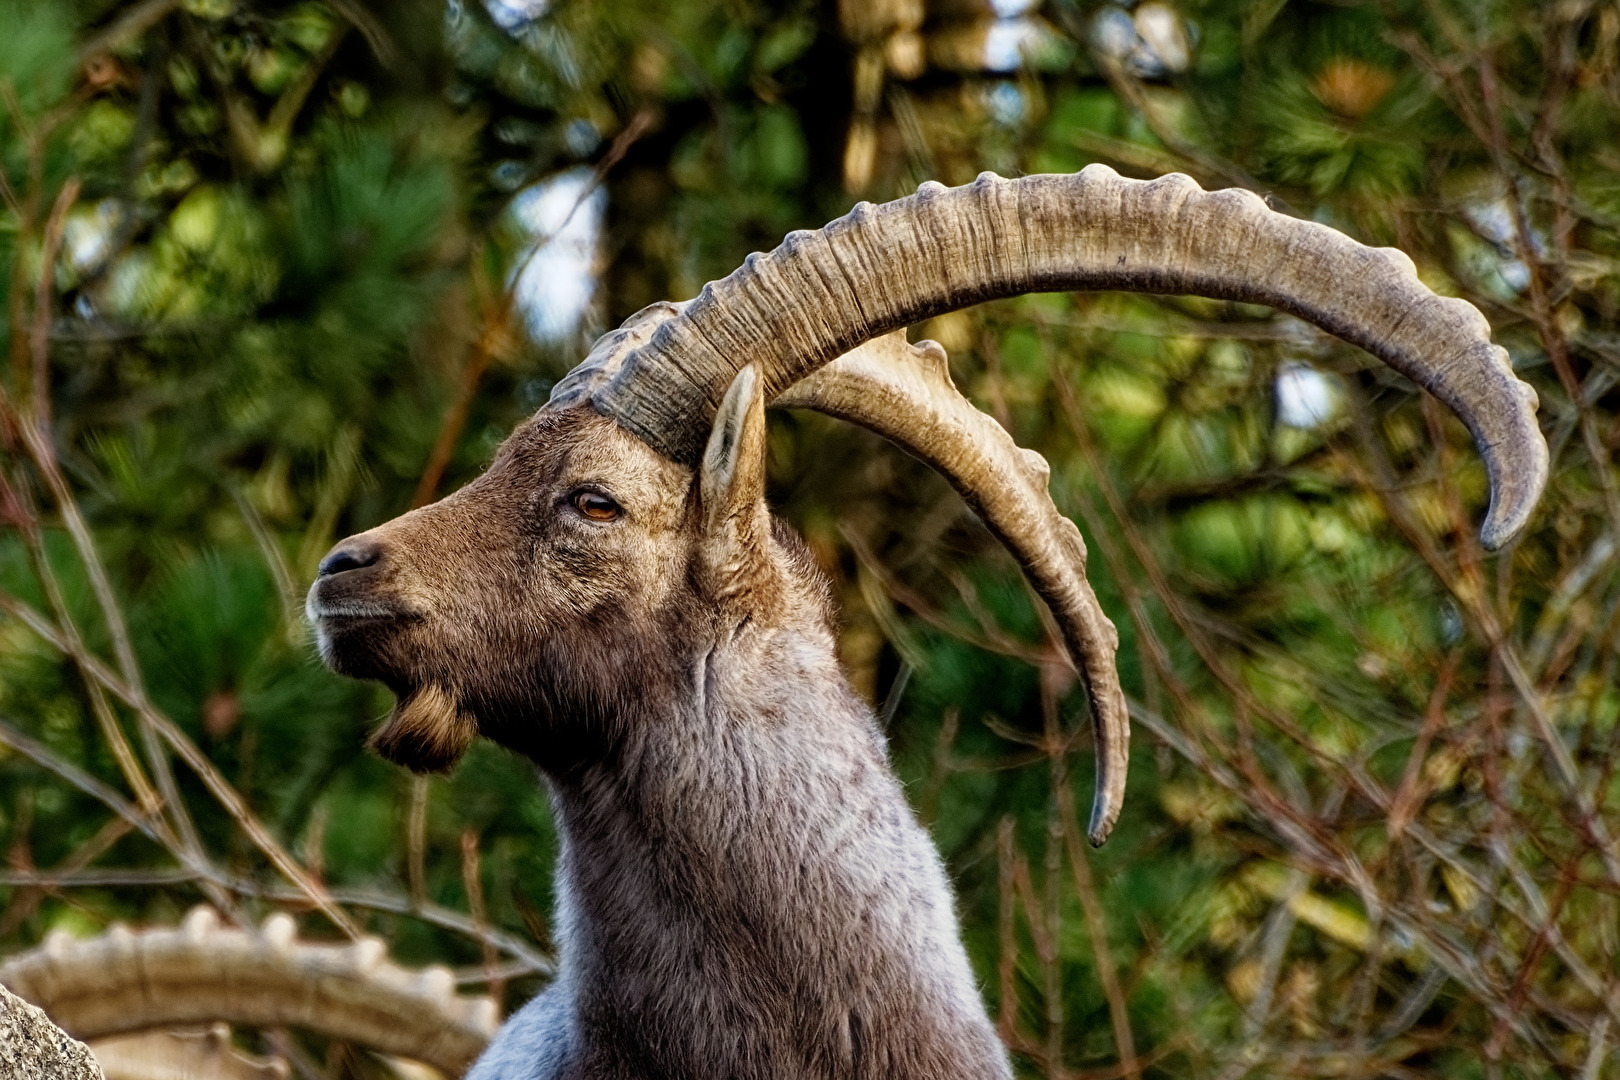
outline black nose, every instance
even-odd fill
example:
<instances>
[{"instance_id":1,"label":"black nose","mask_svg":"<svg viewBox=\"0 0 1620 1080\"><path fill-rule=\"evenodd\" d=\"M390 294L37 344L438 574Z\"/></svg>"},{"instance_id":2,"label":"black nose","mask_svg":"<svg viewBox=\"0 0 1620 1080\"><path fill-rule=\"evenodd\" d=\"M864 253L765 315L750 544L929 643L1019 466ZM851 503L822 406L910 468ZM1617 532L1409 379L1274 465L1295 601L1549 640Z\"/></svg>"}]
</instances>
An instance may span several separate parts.
<instances>
[{"instance_id":1,"label":"black nose","mask_svg":"<svg viewBox=\"0 0 1620 1080\"><path fill-rule=\"evenodd\" d=\"M346 541L335 548L320 562L317 575L324 577L362 568L373 565L380 561L382 556L382 547L373 541Z\"/></svg>"}]
</instances>

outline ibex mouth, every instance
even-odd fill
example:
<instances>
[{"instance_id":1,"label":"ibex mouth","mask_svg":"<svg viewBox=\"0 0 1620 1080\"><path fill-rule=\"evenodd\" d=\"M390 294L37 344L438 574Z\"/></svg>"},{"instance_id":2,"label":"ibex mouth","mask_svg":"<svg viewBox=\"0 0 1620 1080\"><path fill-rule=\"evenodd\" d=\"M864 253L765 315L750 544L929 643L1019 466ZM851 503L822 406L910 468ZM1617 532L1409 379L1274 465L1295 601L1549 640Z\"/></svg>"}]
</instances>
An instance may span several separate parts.
<instances>
[{"instance_id":1,"label":"ibex mouth","mask_svg":"<svg viewBox=\"0 0 1620 1080\"><path fill-rule=\"evenodd\" d=\"M319 629L329 625L365 621L406 619L421 616L423 605L386 587L387 583L377 581L365 570L325 575L314 581L306 596L305 613L309 621Z\"/></svg>"},{"instance_id":2,"label":"ibex mouth","mask_svg":"<svg viewBox=\"0 0 1620 1080\"><path fill-rule=\"evenodd\" d=\"M306 616L313 622L336 620L379 619L397 618L407 613L395 608L372 602L339 599L335 601L326 601L312 591L306 602Z\"/></svg>"},{"instance_id":3,"label":"ibex mouth","mask_svg":"<svg viewBox=\"0 0 1620 1080\"><path fill-rule=\"evenodd\" d=\"M317 581L306 597L305 615L315 633L319 652L328 665L344 670L348 666L339 661L339 641L352 636L371 637L391 624L413 621L421 614L402 605L381 602L374 599L330 594L336 590L323 589L324 581Z\"/></svg>"},{"instance_id":4,"label":"ibex mouth","mask_svg":"<svg viewBox=\"0 0 1620 1080\"><path fill-rule=\"evenodd\" d=\"M317 576L306 597L305 615L320 630L330 629L334 623L396 619L421 614L420 605L411 603L401 591L400 570L397 562L389 556L387 547L373 536L363 534L338 544L322 561Z\"/></svg>"},{"instance_id":5,"label":"ibex mouth","mask_svg":"<svg viewBox=\"0 0 1620 1080\"><path fill-rule=\"evenodd\" d=\"M341 674L362 678L386 678L394 666L387 658L396 653L400 640L399 632L407 625L420 622L424 614L420 605L410 603L386 590L356 588L362 583L346 581L340 576L318 578L306 596L305 615L314 633L318 654L328 667Z\"/></svg>"}]
</instances>

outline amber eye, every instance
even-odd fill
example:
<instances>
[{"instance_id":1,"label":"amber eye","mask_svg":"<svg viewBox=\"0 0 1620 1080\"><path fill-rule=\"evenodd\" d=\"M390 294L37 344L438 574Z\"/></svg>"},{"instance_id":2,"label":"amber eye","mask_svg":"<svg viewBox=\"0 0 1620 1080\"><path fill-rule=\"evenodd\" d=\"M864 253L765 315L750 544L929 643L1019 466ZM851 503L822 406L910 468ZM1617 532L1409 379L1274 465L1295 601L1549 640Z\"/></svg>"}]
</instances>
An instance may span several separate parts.
<instances>
[{"instance_id":1,"label":"amber eye","mask_svg":"<svg viewBox=\"0 0 1620 1080\"><path fill-rule=\"evenodd\" d=\"M618 517L622 511L619 505L607 496L592 490L579 490L570 497L571 504L584 516L595 521L611 521Z\"/></svg>"}]
</instances>

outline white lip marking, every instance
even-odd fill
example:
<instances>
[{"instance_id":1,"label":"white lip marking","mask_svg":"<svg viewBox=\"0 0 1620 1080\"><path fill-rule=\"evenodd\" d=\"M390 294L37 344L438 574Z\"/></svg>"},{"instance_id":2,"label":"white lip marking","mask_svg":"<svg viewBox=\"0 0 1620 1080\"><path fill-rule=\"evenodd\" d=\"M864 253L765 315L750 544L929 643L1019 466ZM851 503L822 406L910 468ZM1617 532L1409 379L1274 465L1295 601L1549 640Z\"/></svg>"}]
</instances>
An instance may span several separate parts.
<instances>
[{"instance_id":1,"label":"white lip marking","mask_svg":"<svg viewBox=\"0 0 1620 1080\"><path fill-rule=\"evenodd\" d=\"M310 624L318 624L322 618L383 618L396 617L404 613L398 607L351 599L341 599L334 601L323 600L320 595L319 581L311 587L306 596L305 615Z\"/></svg>"},{"instance_id":2,"label":"white lip marking","mask_svg":"<svg viewBox=\"0 0 1620 1080\"><path fill-rule=\"evenodd\" d=\"M397 609L380 605L360 602L340 602L333 604L323 603L311 597L306 605L306 614L314 621L322 618L391 617L401 614Z\"/></svg>"}]
</instances>

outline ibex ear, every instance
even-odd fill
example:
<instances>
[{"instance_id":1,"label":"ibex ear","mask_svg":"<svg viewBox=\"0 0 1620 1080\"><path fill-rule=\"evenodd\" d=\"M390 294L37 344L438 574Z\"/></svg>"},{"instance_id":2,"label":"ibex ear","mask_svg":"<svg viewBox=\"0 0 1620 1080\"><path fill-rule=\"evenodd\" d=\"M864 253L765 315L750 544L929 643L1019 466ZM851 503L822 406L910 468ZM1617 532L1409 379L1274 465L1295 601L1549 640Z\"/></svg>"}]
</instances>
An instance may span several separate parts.
<instances>
[{"instance_id":1,"label":"ibex ear","mask_svg":"<svg viewBox=\"0 0 1620 1080\"><path fill-rule=\"evenodd\" d=\"M766 425L763 388L756 369L750 364L735 376L717 412L702 462L699 487L702 515L702 558L716 599L725 600L754 592L772 575L769 553L770 523L764 499L766 476Z\"/></svg>"}]
</instances>

